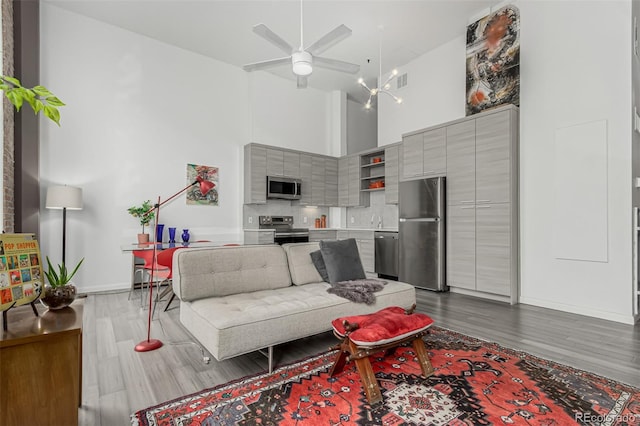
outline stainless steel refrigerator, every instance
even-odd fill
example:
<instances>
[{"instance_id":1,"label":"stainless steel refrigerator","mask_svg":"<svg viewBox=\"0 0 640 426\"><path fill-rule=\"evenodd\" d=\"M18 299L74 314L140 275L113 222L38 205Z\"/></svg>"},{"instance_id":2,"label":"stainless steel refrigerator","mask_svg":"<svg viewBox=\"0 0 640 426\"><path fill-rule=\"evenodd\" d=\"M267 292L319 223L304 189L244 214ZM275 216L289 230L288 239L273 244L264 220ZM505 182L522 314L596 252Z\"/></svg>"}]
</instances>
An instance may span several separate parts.
<instances>
[{"instance_id":1,"label":"stainless steel refrigerator","mask_svg":"<svg viewBox=\"0 0 640 426\"><path fill-rule=\"evenodd\" d=\"M436 177L399 183L399 280L413 285L417 287L435 291L447 291L445 272L445 205L445 177Z\"/></svg>"}]
</instances>

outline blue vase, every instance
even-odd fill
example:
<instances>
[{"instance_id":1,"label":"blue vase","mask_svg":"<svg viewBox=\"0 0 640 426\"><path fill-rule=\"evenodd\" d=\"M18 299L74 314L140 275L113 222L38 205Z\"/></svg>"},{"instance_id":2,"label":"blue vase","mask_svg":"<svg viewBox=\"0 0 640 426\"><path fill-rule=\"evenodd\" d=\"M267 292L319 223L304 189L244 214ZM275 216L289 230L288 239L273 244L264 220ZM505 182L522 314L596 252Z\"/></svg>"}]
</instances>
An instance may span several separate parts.
<instances>
[{"instance_id":1,"label":"blue vase","mask_svg":"<svg viewBox=\"0 0 640 426\"><path fill-rule=\"evenodd\" d=\"M164 224L157 224L156 233L156 242L162 243L163 239Z\"/></svg>"},{"instance_id":2,"label":"blue vase","mask_svg":"<svg viewBox=\"0 0 640 426\"><path fill-rule=\"evenodd\" d=\"M169 242L171 243L175 243L175 239L176 229L175 227L170 227L168 228L169 232Z\"/></svg>"},{"instance_id":3,"label":"blue vase","mask_svg":"<svg viewBox=\"0 0 640 426\"><path fill-rule=\"evenodd\" d=\"M183 229L183 232L181 236L182 237L182 241L186 243L187 242L189 242L190 237L189 230L187 229Z\"/></svg>"}]
</instances>

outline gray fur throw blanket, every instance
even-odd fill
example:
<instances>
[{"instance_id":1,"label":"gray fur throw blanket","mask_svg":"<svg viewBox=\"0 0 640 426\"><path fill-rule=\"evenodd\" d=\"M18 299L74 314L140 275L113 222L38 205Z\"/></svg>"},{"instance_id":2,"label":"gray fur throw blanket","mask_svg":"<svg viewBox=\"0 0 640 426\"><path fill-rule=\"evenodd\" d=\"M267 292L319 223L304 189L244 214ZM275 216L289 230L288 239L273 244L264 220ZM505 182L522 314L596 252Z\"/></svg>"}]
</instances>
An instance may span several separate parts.
<instances>
[{"instance_id":1,"label":"gray fur throw blanket","mask_svg":"<svg viewBox=\"0 0 640 426\"><path fill-rule=\"evenodd\" d=\"M356 303L364 303L368 305L374 304L376 300L376 296L374 293L383 289L386 284L386 281L375 279L360 279L358 280L354 280L338 282L327 289L327 292L347 299Z\"/></svg>"}]
</instances>

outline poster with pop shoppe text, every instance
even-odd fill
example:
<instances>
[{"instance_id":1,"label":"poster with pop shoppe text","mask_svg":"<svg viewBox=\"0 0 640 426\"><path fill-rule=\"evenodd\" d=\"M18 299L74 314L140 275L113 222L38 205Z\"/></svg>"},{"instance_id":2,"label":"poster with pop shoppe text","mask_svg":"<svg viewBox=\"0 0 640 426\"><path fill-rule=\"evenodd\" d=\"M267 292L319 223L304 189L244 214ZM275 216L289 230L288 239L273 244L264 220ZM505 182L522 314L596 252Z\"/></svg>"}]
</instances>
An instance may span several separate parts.
<instances>
[{"instance_id":1,"label":"poster with pop shoppe text","mask_svg":"<svg viewBox=\"0 0 640 426\"><path fill-rule=\"evenodd\" d=\"M33 234L0 234L0 311L5 311L13 307L30 303L36 300L40 295L44 285L41 257L38 242Z\"/></svg>"}]
</instances>

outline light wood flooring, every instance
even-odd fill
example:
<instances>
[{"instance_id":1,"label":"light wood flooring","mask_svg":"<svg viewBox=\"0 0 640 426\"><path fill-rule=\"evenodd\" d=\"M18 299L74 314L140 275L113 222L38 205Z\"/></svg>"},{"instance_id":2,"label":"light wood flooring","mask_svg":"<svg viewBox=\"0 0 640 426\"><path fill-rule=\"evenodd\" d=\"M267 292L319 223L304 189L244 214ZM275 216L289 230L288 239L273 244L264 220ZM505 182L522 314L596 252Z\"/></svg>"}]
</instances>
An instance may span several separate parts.
<instances>
[{"instance_id":1,"label":"light wood flooring","mask_svg":"<svg viewBox=\"0 0 640 426\"><path fill-rule=\"evenodd\" d=\"M141 308L139 294L127 301L127 292L89 295L84 302L83 359L83 402L79 412L80 425L95 426L128 425L131 412L238 378L262 372L267 368L267 359L257 352L220 362L213 358L206 364L199 346L179 322L179 304L176 300L167 312L157 310L150 337L160 339L165 346L152 352L140 353L134 351L135 344L146 339L147 309ZM640 387L640 326L632 326L524 305L511 305L450 293L439 293L417 290L418 310L433 317L436 325L534 354ZM324 351L336 342L330 332L276 347L276 361L282 364Z\"/></svg>"}]
</instances>

